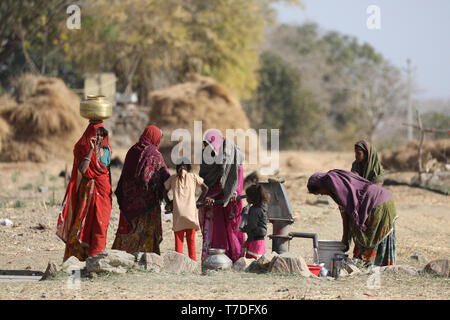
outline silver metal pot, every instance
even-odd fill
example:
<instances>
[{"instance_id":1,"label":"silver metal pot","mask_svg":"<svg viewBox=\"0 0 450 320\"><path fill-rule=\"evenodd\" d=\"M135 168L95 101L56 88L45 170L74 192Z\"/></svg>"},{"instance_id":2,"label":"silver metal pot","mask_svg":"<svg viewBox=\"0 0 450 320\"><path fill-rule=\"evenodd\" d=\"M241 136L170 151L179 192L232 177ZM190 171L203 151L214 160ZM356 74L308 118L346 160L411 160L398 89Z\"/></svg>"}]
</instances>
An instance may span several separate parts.
<instances>
[{"instance_id":1,"label":"silver metal pot","mask_svg":"<svg viewBox=\"0 0 450 320\"><path fill-rule=\"evenodd\" d=\"M224 270L231 269L232 265L232 261L229 257L225 255L225 249L220 249L212 248L210 249L209 250L209 256L203 261L202 265L202 269L205 270Z\"/></svg>"}]
</instances>

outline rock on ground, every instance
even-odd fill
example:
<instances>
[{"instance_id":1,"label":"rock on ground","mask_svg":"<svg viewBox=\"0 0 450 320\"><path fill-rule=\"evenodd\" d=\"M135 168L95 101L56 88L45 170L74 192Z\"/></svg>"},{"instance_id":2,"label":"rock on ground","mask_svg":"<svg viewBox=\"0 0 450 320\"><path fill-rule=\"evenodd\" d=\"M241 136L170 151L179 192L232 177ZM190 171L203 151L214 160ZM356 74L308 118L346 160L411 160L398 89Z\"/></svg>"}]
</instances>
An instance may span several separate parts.
<instances>
[{"instance_id":1,"label":"rock on ground","mask_svg":"<svg viewBox=\"0 0 450 320\"><path fill-rule=\"evenodd\" d=\"M418 272L418 270L413 267L406 265L392 265L388 266L384 266L379 268L380 272L390 273L397 274L403 274L416 275Z\"/></svg>"},{"instance_id":2,"label":"rock on ground","mask_svg":"<svg viewBox=\"0 0 450 320\"><path fill-rule=\"evenodd\" d=\"M283 254L275 256L270 263L269 267L268 272L277 273L292 273L299 274L305 277L315 276L310 272L304 259L299 255L295 255L291 253L283 253Z\"/></svg>"},{"instance_id":3,"label":"rock on ground","mask_svg":"<svg viewBox=\"0 0 450 320\"><path fill-rule=\"evenodd\" d=\"M278 253L274 252L267 253L262 256L251 264L248 269L249 272L262 273L267 272L269 268L271 262L275 256L278 256Z\"/></svg>"},{"instance_id":4,"label":"rock on ground","mask_svg":"<svg viewBox=\"0 0 450 320\"><path fill-rule=\"evenodd\" d=\"M184 272L191 272L198 271L198 266L197 262L191 259L187 256L183 254L173 251L169 251L164 255L163 260L164 265L163 266L163 270L169 272L179 273Z\"/></svg>"},{"instance_id":5,"label":"rock on ground","mask_svg":"<svg viewBox=\"0 0 450 320\"><path fill-rule=\"evenodd\" d=\"M421 264L426 264L428 261L426 257L421 254L417 252L414 252L412 256L410 256L410 258L411 260L419 262Z\"/></svg>"},{"instance_id":6,"label":"rock on ground","mask_svg":"<svg viewBox=\"0 0 450 320\"><path fill-rule=\"evenodd\" d=\"M138 262L139 267L144 270L151 271L160 272L164 266L164 258L161 256L155 253L151 252L152 253L143 253L139 261Z\"/></svg>"},{"instance_id":7,"label":"rock on ground","mask_svg":"<svg viewBox=\"0 0 450 320\"><path fill-rule=\"evenodd\" d=\"M118 250L110 249L112 250L106 250L102 252L96 256L92 257L88 257L86 261L86 268L88 272L94 272L98 273L105 272L122 273L126 273L128 269L133 268L135 261L135 257L127 252Z\"/></svg>"},{"instance_id":8,"label":"rock on ground","mask_svg":"<svg viewBox=\"0 0 450 320\"><path fill-rule=\"evenodd\" d=\"M70 256L61 266L61 270L66 271L71 268L79 268L80 270L85 268L86 267L86 263L87 262L78 260L79 259L74 256Z\"/></svg>"},{"instance_id":9,"label":"rock on ground","mask_svg":"<svg viewBox=\"0 0 450 320\"><path fill-rule=\"evenodd\" d=\"M233 265L232 268L234 271L243 272L248 272L250 265L257 261L254 259L249 259L244 257L240 257Z\"/></svg>"},{"instance_id":10,"label":"rock on ground","mask_svg":"<svg viewBox=\"0 0 450 320\"><path fill-rule=\"evenodd\" d=\"M45 271L44 274L40 280L45 280L49 278L52 275L59 271L58 267L55 263L51 262L49 262Z\"/></svg>"},{"instance_id":11,"label":"rock on ground","mask_svg":"<svg viewBox=\"0 0 450 320\"><path fill-rule=\"evenodd\" d=\"M448 259L441 259L437 260L434 260L428 263L423 270L426 273L442 276L446 277L450 277L449 263Z\"/></svg>"}]
</instances>

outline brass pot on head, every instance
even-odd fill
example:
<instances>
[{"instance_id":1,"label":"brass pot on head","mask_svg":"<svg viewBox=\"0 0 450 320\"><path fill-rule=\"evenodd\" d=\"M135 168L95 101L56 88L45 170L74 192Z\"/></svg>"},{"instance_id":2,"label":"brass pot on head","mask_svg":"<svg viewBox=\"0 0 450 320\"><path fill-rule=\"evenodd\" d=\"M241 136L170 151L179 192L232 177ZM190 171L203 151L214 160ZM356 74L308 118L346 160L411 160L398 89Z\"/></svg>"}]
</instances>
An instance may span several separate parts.
<instances>
[{"instance_id":1,"label":"brass pot on head","mask_svg":"<svg viewBox=\"0 0 450 320\"><path fill-rule=\"evenodd\" d=\"M112 103L106 100L105 101L105 96L99 95L98 96L94 95L88 95L86 99L80 102L80 115L85 118L90 120L90 122L101 122L106 119L110 118L112 115Z\"/></svg>"}]
</instances>

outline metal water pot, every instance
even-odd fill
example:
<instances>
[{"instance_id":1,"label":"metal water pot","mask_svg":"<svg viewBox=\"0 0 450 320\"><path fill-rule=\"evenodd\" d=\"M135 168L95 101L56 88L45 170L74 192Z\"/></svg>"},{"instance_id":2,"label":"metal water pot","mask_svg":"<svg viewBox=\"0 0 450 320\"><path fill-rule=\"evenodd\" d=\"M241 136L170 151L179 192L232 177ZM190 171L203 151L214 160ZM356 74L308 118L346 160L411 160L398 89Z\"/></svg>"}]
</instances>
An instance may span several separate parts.
<instances>
[{"instance_id":1,"label":"metal water pot","mask_svg":"<svg viewBox=\"0 0 450 320\"><path fill-rule=\"evenodd\" d=\"M209 250L209 256L203 261L202 265L202 269L205 270L224 270L231 269L232 265L232 261L229 257L225 255L225 249L220 249L212 248L210 249Z\"/></svg>"},{"instance_id":2,"label":"metal water pot","mask_svg":"<svg viewBox=\"0 0 450 320\"><path fill-rule=\"evenodd\" d=\"M95 121L104 120L110 118L112 115L112 105L109 101L105 100L105 97L103 96L88 95L86 100L80 101L80 115L85 118Z\"/></svg>"}]
</instances>

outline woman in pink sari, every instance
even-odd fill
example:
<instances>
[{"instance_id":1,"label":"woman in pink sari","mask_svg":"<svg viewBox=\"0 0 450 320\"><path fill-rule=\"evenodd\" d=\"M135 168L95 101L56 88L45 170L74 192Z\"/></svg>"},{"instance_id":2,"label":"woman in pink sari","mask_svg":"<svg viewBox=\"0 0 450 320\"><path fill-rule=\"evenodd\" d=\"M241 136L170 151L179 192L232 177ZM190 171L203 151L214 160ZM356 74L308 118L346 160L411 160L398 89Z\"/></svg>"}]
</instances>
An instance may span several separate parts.
<instances>
[{"instance_id":1,"label":"woman in pink sari","mask_svg":"<svg viewBox=\"0 0 450 320\"><path fill-rule=\"evenodd\" d=\"M245 159L244 155L234 143L224 138L218 130L212 129L207 131L203 143L204 148L203 153L203 159L200 169L199 175L204 179L204 183L210 188L206 196L206 202L207 206L200 209L199 218L203 237L202 254L202 261L208 256L210 248L225 249L225 254L234 262L243 256L242 251L242 247L245 241L245 234L238 229L241 221L242 201L236 198L242 194L243 186L243 163ZM219 202L213 205L215 200Z\"/></svg>"}]
</instances>

